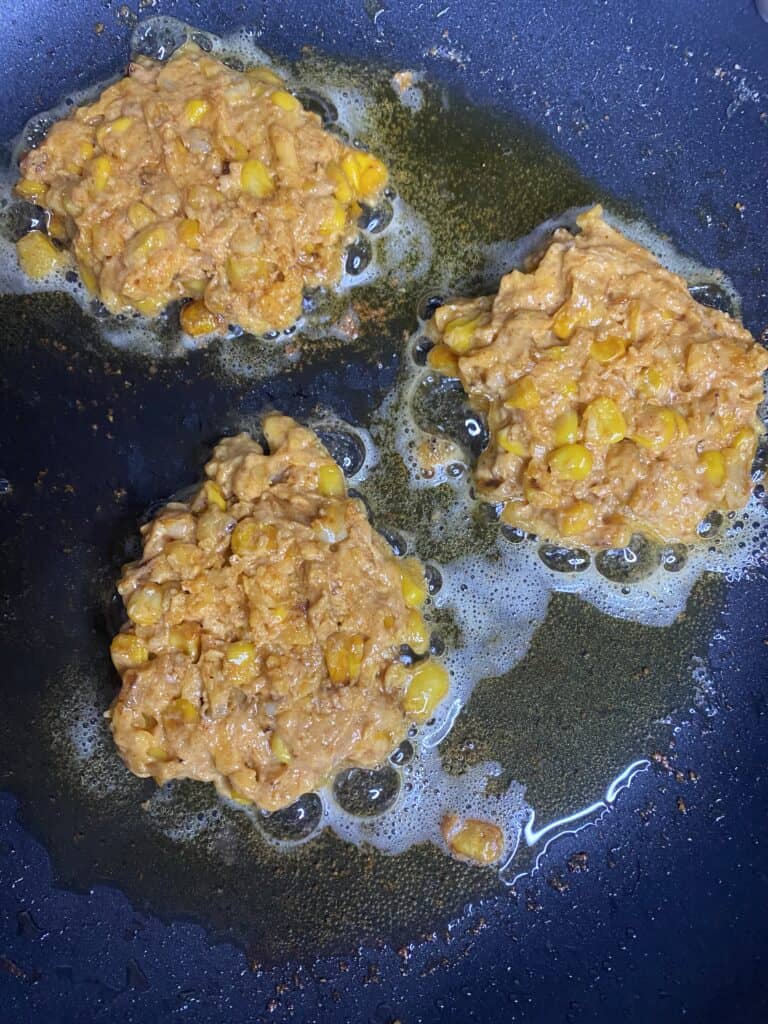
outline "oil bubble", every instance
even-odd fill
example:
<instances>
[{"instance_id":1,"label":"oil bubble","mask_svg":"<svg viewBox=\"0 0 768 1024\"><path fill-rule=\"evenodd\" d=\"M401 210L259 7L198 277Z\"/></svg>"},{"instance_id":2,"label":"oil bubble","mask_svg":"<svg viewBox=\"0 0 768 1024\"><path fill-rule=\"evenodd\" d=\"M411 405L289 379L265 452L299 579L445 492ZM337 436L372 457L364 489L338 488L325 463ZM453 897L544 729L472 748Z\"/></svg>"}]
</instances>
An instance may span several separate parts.
<instances>
[{"instance_id":1,"label":"oil bubble","mask_svg":"<svg viewBox=\"0 0 768 1024\"><path fill-rule=\"evenodd\" d=\"M595 559L596 568L602 575L613 582L625 584L637 582L651 575L662 559L658 548L642 535L638 534L632 537L628 545L624 548L608 549L599 552Z\"/></svg>"},{"instance_id":2,"label":"oil bubble","mask_svg":"<svg viewBox=\"0 0 768 1024\"><path fill-rule=\"evenodd\" d=\"M661 553L661 564L664 569L670 572L678 572L682 570L687 562L688 552L688 547L684 544L677 543L668 546L663 549Z\"/></svg>"},{"instance_id":3,"label":"oil bubble","mask_svg":"<svg viewBox=\"0 0 768 1024\"><path fill-rule=\"evenodd\" d=\"M360 472L366 460L366 447L363 441L353 432L336 428L317 428L316 433L330 454L348 477L354 476Z\"/></svg>"},{"instance_id":4,"label":"oil bubble","mask_svg":"<svg viewBox=\"0 0 768 1024\"><path fill-rule=\"evenodd\" d=\"M383 200L375 207L363 206L362 211L358 220L358 225L364 230L371 234L376 234L380 233L386 229L392 221L394 214L394 208L392 204L389 200Z\"/></svg>"},{"instance_id":5,"label":"oil bubble","mask_svg":"<svg viewBox=\"0 0 768 1024\"><path fill-rule=\"evenodd\" d=\"M274 812L259 812L256 819L261 829L271 838L287 842L303 840L310 836L319 826L323 813L323 802L315 792L302 795L293 805Z\"/></svg>"},{"instance_id":6,"label":"oil bubble","mask_svg":"<svg viewBox=\"0 0 768 1024\"><path fill-rule=\"evenodd\" d=\"M539 557L546 566L556 572L565 573L582 572L590 567L590 555L586 550L569 548L551 544L542 544L538 550Z\"/></svg>"},{"instance_id":7,"label":"oil bubble","mask_svg":"<svg viewBox=\"0 0 768 1024\"><path fill-rule=\"evenodd\" d=\"M413 746L408 740L404 740L390 756L390 761L398 767L402 767L410 762L414 755L414 750Z\"/></svg>"},{"instance_id":8,"label":"oil bubble","mask_svg":"<svg viewBox=\"0 0 768 1024\"><path fill-rule=\"evenodd\" d=\"M345 269L346 273L352 276L357 276L361 274L366 270L370 263L372 258L372 251L370 243L365 238L358 238L348 246L346 253L345 264Z\"/></svg>"},{"instance_id":9,"label":"oil bubble","mask_svg":"<svg viewBox=\"0 0 768 1024\"><path fill-rule=\"evenodd\" d=\"M391 808L398 798L401 782L399 773L390 764L384 767L373 769L349 768L336 777L333 787L333 796L340 807L350 815L358 817L370 817L382 814Z\"/></svg>"},{"instance_id":10,"label":"oil bubble","mask_svg":"<svg viewBox=\"0 0 768 1024\"><path fill-rule=\"evenodd\" d=\"M316 114L320 117L324 127L328 127L338 121L338 112L331 100L317 92L305 89L306 90L298 90L295 94L306 110Z\"/></svg>"}]
</instances>

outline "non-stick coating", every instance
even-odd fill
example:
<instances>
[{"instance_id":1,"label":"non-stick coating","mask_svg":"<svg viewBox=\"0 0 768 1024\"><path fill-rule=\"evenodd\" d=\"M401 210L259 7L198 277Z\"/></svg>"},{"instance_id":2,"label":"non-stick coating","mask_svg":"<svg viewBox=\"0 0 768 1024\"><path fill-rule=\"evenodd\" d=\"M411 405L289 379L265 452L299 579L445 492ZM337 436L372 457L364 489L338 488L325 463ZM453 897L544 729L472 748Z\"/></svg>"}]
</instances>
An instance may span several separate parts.
<instances>
[{"instance_id":1,"label":"non-stick coating","mask_svg":"<svg viewBox=\"0 0 768 1024\"><path fill-rule=\"evenodd\" d=\"M730 589L721 627L729 642L715 647L712 660L714 718L695 713L676 737L675 766L699 777L682 783L662 765L636 783L610 818L552 849L541 871L519 887L519 895L458 922L448 946L442 935L411 950L365 949L346 962L262 972L237 948L213 944L199 926L138 913L116 890L70 893L55 886L56 866L17 820L13 796L0 795L0 1021L176 1020L439 1021L680 1021L754 1022L765 1019L768 879L763 852L768 842L765 623L767 579L758 575ZM650 220L703 263L723 267L742 294L745 323L758 334L768 322L768 201L765 170L768 151L768 30L748 0L679 0L675 4L494 2L195 3L9 0L0 9L3 49L0 121L3 136L11 137L30 114L53 104L64 93L110 74L125 61L134 15L171 14L216 32L248 23L263 46L291 57L306 43L325 51L425 69L431 77L458 85L474 100L522 115L541 130L587 174L643 210ZM26 541L15 504L0 497L4 551ZM43 393L14 399L10 380L3 397L14 411L46 398ZM23 451L0 454L0 477L23 465ZM18 646L4 655L15 665L41 656ZM30 450L43 450L51 440L29 436ZM4 627L15 618L12 600L2 608ZM20 594L23 580L7 580L3 591Z\"/></svg>"}]
</instances>

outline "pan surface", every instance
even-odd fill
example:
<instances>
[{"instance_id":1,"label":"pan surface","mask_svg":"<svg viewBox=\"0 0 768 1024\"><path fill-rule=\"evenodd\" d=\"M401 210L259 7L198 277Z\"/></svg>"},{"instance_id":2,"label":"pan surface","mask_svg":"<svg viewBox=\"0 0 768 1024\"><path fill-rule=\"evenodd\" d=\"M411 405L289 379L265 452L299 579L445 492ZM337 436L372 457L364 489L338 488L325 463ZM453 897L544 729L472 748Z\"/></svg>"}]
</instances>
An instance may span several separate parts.
<instances>
[{"instance_id":1,"label":"pan surface","mask_svg":"<svg viewBox=\"0 0 768 1024\"><path fill-rule=\"evenodd\" d=\"M765 810L766 578L759 566L737 582L707 579L694 590L684 619L661 631L608 618L575 598L559 597L510 681L508 708L481 686L445 752L461 768L479 737L514 764L544 822L597 799L615 774L640 755L658 755L595 827L558 840L536 871L508 889L425 848L394 859L343 845L328 834L291 856L254 848L241 815L206 843L178 843L171 832L210 812L195 786L184 788L157 830L140 809L153 790L103 761L97 726L79 735L81 759L68 755L61 723L85 722L79 700L85 691L103 708L114 690L106 653L111 584L146 508L194 479L212 440L272 405L307 419L322 413L362 428L397 379L416 310L403 306L369 327L351 349L322 346L269 378L230 372L213 351L157 360L113 349L70 300L41 295L0 299L3 378L2 522L4 659L0 817L0 1019L251 1020L603 1020L622 1012L628 1019L760 1020L767 1004L761 979L768 938L762 914L768 887L759 844L766 841ZM757 335L768 321L765 166L768 113L768 31L750 5L684 1L660 12L638 4L542 8L534 4L309 4L63 3L8 3L0 14L5 46L0 121L9 140L30 116L123 66L137 17L169 14L216 33L248 25L258 46L291 60L308 44L324 54L419 70L451 91L444 151L458 162L456 140L489 147L470 169L498 174L492 220L466 207L489 242L515 238L569 206L617 196L699 262L725 271L741 298L744 322ZM368 497L383 524L408 531L412 505L398 514L374 476ZM570 691L546 682L565 679L575 649L583 662ZM488 731L487 722L521 713L509 730ZM103 785L116 770L119 788Z\"/></svg>"}]
</instances>

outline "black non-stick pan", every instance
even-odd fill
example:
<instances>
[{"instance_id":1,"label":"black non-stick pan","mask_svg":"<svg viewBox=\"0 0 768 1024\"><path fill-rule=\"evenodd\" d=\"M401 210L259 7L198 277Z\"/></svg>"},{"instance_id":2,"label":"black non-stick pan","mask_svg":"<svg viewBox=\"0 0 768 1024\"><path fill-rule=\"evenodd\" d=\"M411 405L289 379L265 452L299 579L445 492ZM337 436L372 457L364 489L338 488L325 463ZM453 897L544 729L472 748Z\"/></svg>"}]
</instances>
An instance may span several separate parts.
<instances>
[{"instance_id":1,"label":"black non-stick pan","mask_svg":"<svg viewBox=\"0 0 768 1024\"><path fill-rule=\"evenodd\" d=\"M495 757L525 789L540 823L562 822L518 859L506 878L455 862L430 845L393 856L343 842L328 832L285 852L267 842L246 815L217 804L203 786L176 786L159 814L153 786L127 774L109 743L101 715L116 691L107 645L121 614L112 592L120 564L133 555L140 519L197 478L212 443L273 407L334 432L370 429L414 354L410 338L438 285L393 281L353 293L361 317L358 337L296 341L300 359L275 364L267 342L239 338L179 354L172 316L148 351L108 340L114 326L63 293L0 295L2 658L0 750L0 1021L30 1021L440 1021L763 1021L767 1018L766 697L768 577L759 550L745 572L707 574L694 585L683 613L664 627L609 614L559 588L524 657L500 679L482 681L443 748L447 771ZM377 126L399 195L427 217L437 240L436 266L448 269L439 284L472 291L494 286L509 244L563 211L598 201L689 257L700 299L736 310L757 337L768 322L768 29L749 0L679 0L675 3L385 2L227 2L8 0L0 9L3 49L0 125L9 149L30 116L124 69L137 24L162 14L223 36L237 28L275 57L358 83L382 97ZM404 467L386 457L361 490L378 527L418 542L422 518L441 510L412 495ZM389 74L403 68L423 73L424 108L415 116L384 99ZM479 429L455 394L446 398L451 430L476 453ZM30 211L11 203L0 212L3 239L23 231ZM494 529L477 509L467 537ZM435 547L420 552L437 565L446 554Z\"/></svg>"}]
</instances>

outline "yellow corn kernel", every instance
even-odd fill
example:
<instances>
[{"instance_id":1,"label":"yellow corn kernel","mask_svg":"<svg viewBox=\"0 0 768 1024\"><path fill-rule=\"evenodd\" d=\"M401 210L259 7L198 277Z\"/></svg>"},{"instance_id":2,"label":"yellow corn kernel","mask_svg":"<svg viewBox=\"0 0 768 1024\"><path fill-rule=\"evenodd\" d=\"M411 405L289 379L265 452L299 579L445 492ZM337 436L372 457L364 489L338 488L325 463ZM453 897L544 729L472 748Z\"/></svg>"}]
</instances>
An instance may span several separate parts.
<instances>
[{"instance_id":1,"label":"yellow corn kernel","mask_svg":"<svg viewBox=\"0 0 768 1024\"><path fill-rule=\"evenodd\" d=\"M192 298L198 299L202 299L205 293L207 282L206 278L182 278L180 282L185 295Z\"/></svg>"},{"instance_id":2,"label":"yellow corn kernel","mask_svg":"<svg viewBox=\"0 0 768 1024\"><path fill-rule=\"evenodd\" d=\"M529 410L537 407L540 403L540 395L534 381L530 376L526 375L513 382L503 403L506 408L513 409Z\"/></svg>"},{"instance_id":3,"label":"yellow corn kernel","mask_svg":"<svg viewBox=\"0 0 768 1024\"><path fill-rule=\"evenodd\" d=\"M274 185L267 167L260 159L247 159L241 167L240 180L242 189L249 194L257 198L261 198L274 191Z\"/></svg>"},{"instance_id":4,"label":"yellow corn kernel","mask_svg":"<svg viewBox=\"0 0 768 1024\"><path fill-rule=\"evenodd\" d=\"M110 647L110 652L113 663L118 670L136 667L148 661L149 655L148 646L140 639L131 633L120 633L113 638Z\"/></svg>"},{"instance_id":5,"label":"yellow corn kernel","mask_svg":"<svg viewBox=\"0 0 768 1024\"><path fill-rule=\"evenodd\" d=\"M365 637L360 634L348 635L338 632L333 634L328 638L324 653L326 665L331 682L337 685L343 683L356 681L359 676L364 655Z\"/></svg>"},{"instance_id":6,"label":"yellow corn kernel","mask_svg":"<svg viewBox=\"0 0 768 1024\"><path fill-rule=\"evenodd\" d=\"M14 188L15 193L21 197L35 203L41 203L44 199L47 193L47 186L43 182L32 179L21 178L16 184Z\"/></svg>"},{"instance_id":7,"label":"yellow corn kernel","mask_svg":"<svg viewBox=\"0 0 768 1024\"><path fill-rule=\"evenodd\" d=\"M275 155L282 171L294 171L298 169L298 159L294 140L292 136L281 133L276 133L272 141Z\"/></svg>"},{"instance_id":8,"label":"yellow corn kernel","mask_svg":"<svg viewBox=\"0 0 768 1024\"><path fill-rule=\"evenodd\" d=\"M459 355L465 354L472 348L475 332L482 323L482 317L470 314L457 317L449 322L443 330L442 340L452 351Z\"/></svg>"},{"instance_id":9,"label":"yellow corn kernel","mask_svg":"<svg viewBox=\"0 0 768 1024\"><path fill-rule=\"evenodd\" d=\"M226 267L229 283L236 290L243 290L250 289L255 281L267 278L274 268L274 264L264 258L253 256L230 256L227 260Z\"/></svg>"},{"instance_id":10,"label":"yellow corn kernel","mask_svg":"<svg viewBox=\"0 0 768 1024\"><path fill-rule=\"evenodd\" d=\"M612 361L625 353L627 345L625 340L615 335L609 335L601 340L597 340L592 343L590 350L590 355L596 360L601 363L607 363Z\"/></svg>"},{"instance_id":11,"label":"yellow corn kernel","mask_svg":"<svg viewBox=\"0 0 768 1024\"><path fill-rule=\"evenodd\" d=\"M509 427L503 427L496 435L496 441L499 447L504 451L519 457L523 457L527 454L527 450L524 444L519 438L514 435Z\"/></svg>"},{"instance_id":12,"label":"yellow corn kernel","mask_svg":"<svg viewBox=\"0 0 768 1024\"><path fill-rule=\"evenodd\" d=\"M53 213L48 216L47 230L50 237L61 242L66 242L69 238L65 219L57 213Z\"/></svg>"},{"instance_id":13,"label":"yellow corn kernel","mask_svg":"<svg viewBox=\"0 0 768 1024\"><path fill-rule=\"evenodd\" d=\"M156 624L162 616L162 593L158 587L148 585L147 587L137 590L132 594L127 603L127 612L129 617L136 625L145 627Z\"/></svg>"},{"instance_id":14,"label":"yellow corn kernel","mask_svg":"<svg viewBox=\"0 0 768 1024\"><path fill-rule=\"evenodd\" d=\"M119 136L124 134L130 128L133 123L132 117L122 116L113 121L104 123L97 128L95 133L96 143L103 148L111 136Z\"/></svg>"},{"instance_id":15,"label":"yellow corn kernel","mask_svg":"<svg viewBox=\"0 0 768 1024\"><path fill-rule=\"evenodd\" d=\"M157 220L155 215L144 203L136 202L131 204L128 210L128 221L135 230L139 230L147 226Z\"/></svg>"},{"instance_id":16,"label":"yellow corn kernel","mask_svg":"<svg viewBox=\"0 0 768 1024\"><path fill-rule=\"evenodd\" d=\"M449 848L453 854L480 864L489 865L501 860L504 850L504 836L502 830L493 823L474 818L464 819L463 824L456 815L448 814L441 823L441 830Z\"/></svg>"},{"instance_id":17,"label":"yellow corn kernel","mask_svg":"<svg viewBox=\"0 0 768 1024\"><path fill-rule=\"evenodd\" d=\"M550 468L556 475L565 480L578 481L585 479L591 471L593 458L589 450L583 445L576 443L562 446L557 448L551 452L548 460Z\"/></svg>"},{"instance_id":18,"label":"yellow corn kernel","mask_svg":"<svg viewBox=\"0 0 768 1024\"><path fill-rule=\"evenodd\" d=\"M181 242L190 248L195 249L199 249L199 237L200 225L197 219L184 218L180 223L178 229L178 237Z\"/></svg>"},{"instance_id":19,"label":"yellow corn kernel","mask_svg":"<svg viewBox=\"0 0 768 1024\"><path fill-rule=\"evenodd\" d=\"M161 744L152 744L147 749L147 755L151 760L160 761L166 760L168 755L166 750Z\"/></svg>"},{"instance_id":20,"label":"yellow corn kernel","mask_svg":"<svg viewBox=\"0 0 768 1024\"><path fill-rule=\"evenodd\" d=\"M343 472L335 462L321 464L318 468L318 491L323 497L332 498L340 498L345 496L346 492L346 487Z\"/></svg>"},{"instance_id":21,"label":"yellow corn kernel","mask_svg":"<svg viewBox=\"0 0 768 1024\"><path fill-rule=\"evenodd\" d=\"M726 468L725 459L721 451L717 450L709 450L701 453L699 457L699 462L706 480L712 487L719 487L723 484L726 474Z\"/></svg>"},{"instance_id":22,"label":"yellow corn kernel","mask_svg":"<svg viewBox=\"0 0 768 1024\"><path fill-rule=\"evenodd\" d=\"M287 620L291 610L289 606L285 604L279 604L269 609L272 619L277 623L281 623Z\"/></svg>"},{"instance_id":23,"label":"yellow corn kernel","mask_svg":"<svg viewBox=\"0 0 768 1024\"><path fill-rule=\"evenodd\" d=\"M415 608L411 608L407 611L405 632L401 641L408 645L418 655L426 653L429 648L430 632L423 615Z\"/></svg>"},{"instance_id":24,"label":"yellow corn kernel","mask_svg":"<svg viewBox=\"0 0 768 1024\"><path fill-rule=\"evenodd\" d=\"M196 567L199 562L199 554L196 544L179 540L170 542L164 549L164 553L172 567L178 571Z\"/></svg>"},{"instance_id":25,"label":"yellow corn kernel","mask_svg":"<svg viewBox=\"0 0 768 1024\"><path fill-rule=\"evenodd\" d=\"M617 403L609 397L601 397L589 403L584 412L585 438L598 444L614 444L624 439L627 429L626 421Z\"/></svg>"},{"instance_id":26,"label":"yellow corn kernel","mask_svg":"<svg viewBox=\"0 0 768 1024\"><path fill-rule=\"evenodd\" d=\"M540 353L541 357L547 359L555 361L559 361L565 358L569 351L569 346L556 345L542 349Z\"/></svg>"},{"instance_id":27,"label":"yellow corn kernel","mask_svg":"<svg viewBox=\"0 0 768 1024\"><path fill-rule=\"evenodd\" d=\"M224 512L227 507L227 502L226 498L218 484L212 480L207 480L204 484L202 489L208 506L212 505Z\"/></svg>"},{"instance_id":28,"label":"yellow corn kernel","mask_svg":"<svg viewBox=\"0 0 768 1024\"><path fill-rule=\"evenodd\" d=\"M183 306L179 314L181 328L187 334L194 337L214 332L218 329L218 318L205 305L202 300L193 300Z\"/></svg>"},{"instance_id":29,"label":"yellow corn kernel","mask_svg":"<svg viewBox=\"0 0 768 1024\"><path fill-rule=\"evenodd\" d=\"M170 628L168 636L168 641L171 647L188 655L193 661L197 661L200 651L200 628L198 624L190 622L185 622Z\"/></svg>"},{"instance_id":30,"label":"yellow corn kernel","mask_svg":"<svg viewBox=\"0 0 768 1024\"><path fill-rule=\"evenodd\" d=\"M658 396L664 387L665 383L665 376L660 368L656 366L649 366L642 371L637 389L646 397L652 398Z\"/></svg>"},{"instance_id":31,"label":"yellow corn kernel","mask_svg":"<svg viewBox=\"0 0 768 1024\"><path fill-rule=\"evenodd\" d=\"M646 410L640 418L639 427L632 436L632 440L638 445L658 453L666 449L674 440L679 428L675 411L669 408L661 408L657 407Z\"/></svg>"},{"instance_id":32,"label":"yellow corn kernel","mask_svg":"<svg viewBox=\"0 0 768 1024\"><path fill-rule=\"evenodd\" d=\"M233 531L230 539L231 549L234 554L242 556L256 552L264 543L264 539L269 536L266 530L266 524L250 517L239 521Z\"/></svg>"},{"instance_id":33,"label":"yellow corn kernel","mask_svg":"<svg viewBox=\"0 0 768 1024\"><path fill-rule=\"evenodd\" d=\"M236 667L244 667L250 665L255 659L256 650L253 643L246 641L239 641L228 644L225 653L225 658L228 663Z\"/></svg>"},{"instance_id":34,"label":"yellow corn kernel","mask_svg":"<svg viewBox=\"0 0 768 1024\"><path fill-rule=\"evenodd\" d=\"M271 101L280 108L286 111L295 111L301 107L299 100L289 92L285 90L277 90L271 94Z\"/></svg>"},{"instance_id":35,"label":"yellow corn kernel","mask_svg":"<svg viewBox=\"0 0 768 1024\"><path fill-rule=\"evenodd\" d=\"M197 706L190 701L184 698L177 698L169 704L168 709L169 713L174 717L179 718L187 724L195 724L199 719L199 712Z\"/></svg>"},{"instance_id":36,"label":"yellow corn kernel","mask_svg":"<svg viewBox=\"0 0 768 1024\"><path fill-rule=\"evenodd\" d=\"M155 251L165 246L168 240L168 233L166 228L162 224L145 228L140 231L131 239L130 246L131 254L146 257Z\"/></svg>"},{"instance_id":37,"label":"yellow corn kernel","mask_svg":"<svg viewBox=\"0 0 768 1024\"><path fill-rule=\"evenodd\" d=\"M412 668L402 702L403 709L406 715L415 719L425 720L429 718L436 707L445 698L449 688L449 677L446 668L441 664L430 659L419 663Z\"/></svg>"},{"instance_id":38,"label":"yellow corn kernel","mask_svg":"<svg viewBox=\"0 0 768 1024\"><path fill-rule=\"evenodd\" d=\"M186 102L184 109L184 118L190 126L196 126L210 110L210 105L207 100L200 98L193 98Z\"/></svg>"},{"instance_id":39,"label":"yellow corn kernel","mask_svg":"<svg viewBox=\"0 0 768 1024\"><path fill-rule=\"evenodd\" d=\"M354 197L350 184L340 165L334 162L327 164L326 172L330 180L334 186L334 195L337 200L345 205L351 203Z\"/></svg>"},{"instance_id":40,"label":"yellow corn kernel","mask_svg":"<svg viewBox=\"0 0 768 1024\"><path fill-rule=\"evenodd\" d=\"M271 85L278 86L283 85L283 81L279 75L266 66L261 65L251 68L246 72L249 78Z\"/></svg>"},{"instance_id":41,"label":"yellow corn kernel","mask_svg":"<svg viewBox=\"0 0 768 1024\"><path fill-rule=\"evenodd\" d=\"M340 233L344 231L347 225L347 212L345 206L337 200L335 200L333 210L320 225L320 230L323 235L331 235Z\"/></svg>"},{"instance_id":42,"label":"yellow corn kernel","mask_svg":"<svg viewBox=\"0 0 768 1024\"><path fill-rule=\"evenodd\" d=\"M745 427L736 434L731 443L731 447L741 454L746 458L751 458L754 449L756 437L754 430Z\"/></svg>"},{"instance_id":43,"label":"yellow corn kernel","mask_svg":"<svg viewBox=\"0 0 768 1024\"><path fill-rule=\"evenodd\" d=\"M572 536L583 533L591 529L595 522L595 511L592 505L586 501L579 501L558 513L558 530L563 537Z\"/></svg>"},{"instance_id":44,"label":"yellow corn kernel","mask_svg":"<svg viewBox=\"0 0 768 1024\"><path fill-rule=\"evenodd\" d=\"M112 174L112 162L108 156L104 155L100 155L91 161L90 168L94 187L97 192L103 191L106 187Z\"/></svg>"},{"instance_id":45,"label":"yellow corn kernel","mask_svg":"<svg viewBox=\"0 0 768 1024\"><path fill-rule=\"evenodd\" d=\"M574 397L578 394L579 386L577 381L573 379L568 379L560 382L559 389L561 396L568 398Z\"/></svg>"},{"instance_id":46,"label":"yellow corn kernel","mask_svg":"<svg viewBox=\"0 0 768 1024\"><path fill-rule=\"evenodd\" d=\"M364 199L373 197L386 185L388 174L386 167L381 161L370 153L359 151L351 151L342 160L342 169L353 193Z\"/></svg>"},{"instance_id":47,"label":"yellow corn kernel","mask_svg":"<svg viewBox=\"0 0 768 1024\"><path fill-rule=\"evenodd\" d=\"M574 443L577 440L579 431L579 418L576 410L568 410L557 417L553 424L553 436L556 446Z\"/></svg>"},{"instance_id":48,"label":"yellow corn kernel","mask_svg":"<svg viewBox=\"0 0 768 1024\"><path fill-rule=\"evenodd\" d=\"M459 377L458 357L447 344L437 344L430 349L427 355L427 362L430 367L443 375L451 377Z\"/></svg>"},{"instance_id":49,"label":"yellow corn kernel","mask_svg":"<svg viewBox=\"0 0 768 1024\"><path fill-rule=\"evenodd\" d=\"M154 317L162 310L165 304L165 300L161 297L148 297L143 299L138 300L133 303L134 308L143 315L147 317Z\"/></svg>"},{"instance_id":50,"label":"yellow corn kernel","mask_svg":"<svg viewBox=\"0 0 768 1024\"><path fill-rule=\"evenodd\" d=\"M78 264L78 272L81 280L86 289L92 293L96 293L98 289L98 281L94 272L87 264Z\"/></svg>"},{"instance_id":51,"label":"yellow corn kernel","mask_svg":"<svg viewBox=\"0 0 768 1024\"><path fill-rule=\"evenodd\" d=\"M559 310L552 321L552 332L561 340L566 340L570 338L573 332L580 322L580 311L572 309L567 302Z\"/></svg>"},{"instance_id":52,"label":"yellow corn kernel","mask_svg":"<svg viewBox=\"0 0 768 1024\"><path fill-rule=\"evenodd\" d=\"M428 592L423 570L420 562L415 558L405 558L400 561L399 566L401 581L401 586L404 602L408 608L417 608L422 606L426 600Z\"/></svg>"},{"instance_id":53,"label":"yellow corn kernel","mask_svg":"<svg viewBox=\"0 0 768 1024\"><path fill-rule=\"evenodd\" d=\"M16 244L18 258L21 267L26 275L37 280L45 277L66 263L66 254L55 247L47 235L34 229L20 238Z\"/></svg>"},{"instance_id":54,"label":"yellow corn kernel","mask_svg":"<svg viewBox=\"0 0 768 1024\"><path fill-rule=\"evenodd\" d=\"M687 421L683 415L676 409L671 409L674 420L677 433L679 437L687 437L690 433L690 429Z\"/></svg>"},{"instance_id":55,"label":"yellow corn kernel","mask_svg":"<svg viewBox=\"0 0 768 1024\"><path fill-rule=\"evenodd\" d=\"M226 155L232 159L241 162L247 160L248 156L248 149L242 141L232 136L227 136L223 138L222 142L226 150Z\"/></svg>"},{"instance_id":56,"label":"yellow corn kernel","mask_svg":"<svg viewBox=\"0 0 768 1024\"><path fill-rule=\"evenodd\" d=\"M270 748L273 755L280 762L287 764L292 760L292 755L288 746L281 736L276 733L272 733L270 740Z\"/></svg>"}]
</instances>

